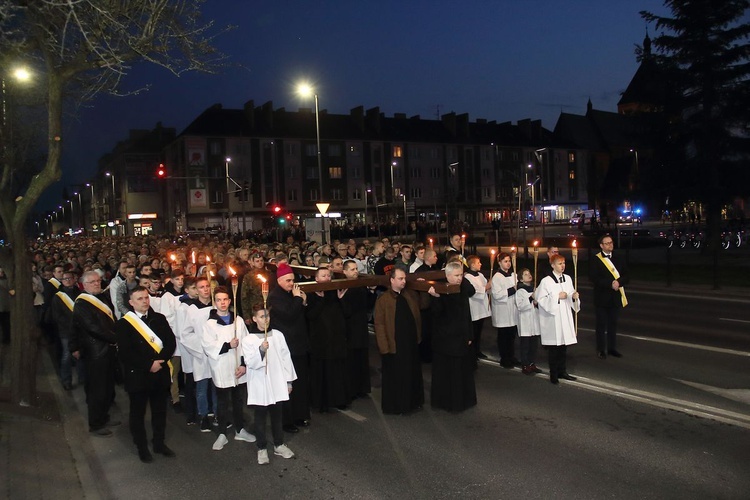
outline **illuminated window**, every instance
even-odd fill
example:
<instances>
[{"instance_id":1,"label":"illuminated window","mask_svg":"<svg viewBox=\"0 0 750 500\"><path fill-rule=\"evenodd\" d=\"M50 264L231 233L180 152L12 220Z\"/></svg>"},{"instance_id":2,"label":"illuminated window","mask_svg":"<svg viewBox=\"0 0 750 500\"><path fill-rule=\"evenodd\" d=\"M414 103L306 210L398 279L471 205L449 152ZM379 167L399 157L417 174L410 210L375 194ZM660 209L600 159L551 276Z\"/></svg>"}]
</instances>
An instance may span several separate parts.
<instances>
[{"instance_id":1,"label":"illuminated window","mask_svg":"<svg viewBox=\"0 0 750 500\"><path fill-rule=\"evenodd\" d=\"M569 179L571 180L575 180L575 171L571 170L570 172L569 170Z\"/></svg>"},{"instance_id":2,"label":"illuminated window","mask_svg":"<svg viewBox=\"0 0 750 500\"><path fill-rule=\"evenodd\" d=\"M576 161L575 154L574 152L569 152L568 155L568 161L569 163L573 163Z\"/></svg>"},{"instance_id":3,"label":"illuminated window","mask_svg":"<svg viewBox=\"0 0 750 500\"><path fill-rule=\"evenodd\" d=\"M393 149L393 157L396 158L401 158L402 156L402 147L400 146L394 146Z\"/></svg>"},{"instance_id":4,"label":"illuminated window","mask_svg":"<svg viewBox=\"0 0 750 500\"><path fill-rule=\"evenodd\" d=\"M341 167L329 167L329 177L332 179L341 179L342 177L342 171Z\"/></svg>"}]
</instances>

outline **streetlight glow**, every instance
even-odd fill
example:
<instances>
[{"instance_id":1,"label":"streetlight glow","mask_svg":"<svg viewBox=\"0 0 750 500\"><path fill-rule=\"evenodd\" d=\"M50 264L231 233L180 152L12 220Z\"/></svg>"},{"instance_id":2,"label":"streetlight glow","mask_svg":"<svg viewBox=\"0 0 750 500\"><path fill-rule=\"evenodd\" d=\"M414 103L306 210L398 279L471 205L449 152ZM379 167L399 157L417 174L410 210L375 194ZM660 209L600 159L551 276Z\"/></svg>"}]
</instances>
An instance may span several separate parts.
<instances>
[{"instance_id":1,"label":"streetlight glow","mask_svg":"<svg viewBox=\"0 0 750 500\"><path fill-rule=\"evenodd\" d=\"M309 97L314 94L312 93L314 92L312 86L305 82L306 83L302 83L298 84L297 89L298 94L303 97Z\"/></svg>"},{"instance_id":2,"label":"streetlight glow","mask_svg":"<svg viewBox=\"0 0 750 500\"><path fill-rule=\"evenodd\" d=\"M31 72L27 69L23 67L19 67L21 68L18 68L13 71L13 75L16 80L23 82L25 82L31 79Z\"/></svg>"}]
</instances>

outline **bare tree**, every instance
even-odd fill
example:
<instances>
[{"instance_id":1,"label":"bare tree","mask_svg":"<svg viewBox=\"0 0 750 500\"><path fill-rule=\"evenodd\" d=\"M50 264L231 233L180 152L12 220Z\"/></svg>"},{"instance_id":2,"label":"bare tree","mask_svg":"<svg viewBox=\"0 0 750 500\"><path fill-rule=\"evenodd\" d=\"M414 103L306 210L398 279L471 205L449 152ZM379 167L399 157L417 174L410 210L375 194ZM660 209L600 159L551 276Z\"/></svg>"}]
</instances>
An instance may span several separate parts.
<instances>
[{"instance_id":1,"label":"bare tree","mask_svg":"<svg viewBox=\"0 0 750 500\"><path fill-rule=\"evenodd\" d=\"M224 57L213 48L213 39L223 30L215 30L212 22L204 22L201 17L202 0L0 0L0 71L4 80L11 65L22 63L33 68L45 92L46 123L45 160L31 175L18 175L23 166L11 143L7 126L2 126L0 156L0 215L9 245L0 254L0 263L7 271L15 293L11 308L11 380L13 401L20 404L33 404L36 397L36 373L37 343L40 333L34 322L30 268L25 229L29 215L42 193L62 176L60 161L63 144L63 106L71 100L90 99L101 93L124 94L121 83L134 64L145 62L158 65L177 75L185 71L213 72L222 65Z\"/></svg>"}]
</instances>

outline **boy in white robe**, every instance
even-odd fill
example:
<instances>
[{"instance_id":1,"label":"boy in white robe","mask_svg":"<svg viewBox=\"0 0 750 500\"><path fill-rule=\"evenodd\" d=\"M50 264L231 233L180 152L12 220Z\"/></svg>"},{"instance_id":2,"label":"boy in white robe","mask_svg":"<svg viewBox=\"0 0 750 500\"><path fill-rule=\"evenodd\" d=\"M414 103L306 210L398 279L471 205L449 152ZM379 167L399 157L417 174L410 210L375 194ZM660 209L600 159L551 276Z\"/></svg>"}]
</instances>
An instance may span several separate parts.
<instances>
[{"instance_id":1,"label":"boy in white robe","mask_svg":"<svg viewBox=\"0 0 750 500\"><path fill-rule=\"evenodd\" d=\"M536 355L540 332L538 306L534 293L533 285L534 279L529 269L523 268L519 270L520 279L515 296L518 314L519 355L522 366L522 372L527 375L534 375L542 371L535 365Z\"/></svg>"},{"instance_id":2,"label":"boy in white robe","mask_svg":"<svg viewBox=\"0 0 750 500\"><path fill-rule=\"evenodd\" d=\"M547 346L549 354L550 382L557 385L559 378L573 381L577 378L567 373L566 364L567 346L577 343L573 313L580 311L579 293L574 289L573 282L570 276L564 274L565 268L565 258L560 254L551 256L552 273L543 279L537 288L535 296L539 306L539 317L542 345Z\"/></svg>"},{"instance_id":3,"label":"boy in white robe","mask_svg":"<svg viewBox=\"0 0 750 500\"><path fill-rule=\"evenodd\" d=\"M248 335L244 337L241 344L247 370L247 404L255 408L255 432L258 450L258 464L269 464L266 435L266 414L270 416L275 455L285 458L294 458L294 453L283 443L282 414L282 401L287 401L292 390L292 382L297 378L285 337L279 330L271 329L265 331L270 323L270 312L261 304L256 304L253 308L252 324Z\"/></svg>"}]
</instances>

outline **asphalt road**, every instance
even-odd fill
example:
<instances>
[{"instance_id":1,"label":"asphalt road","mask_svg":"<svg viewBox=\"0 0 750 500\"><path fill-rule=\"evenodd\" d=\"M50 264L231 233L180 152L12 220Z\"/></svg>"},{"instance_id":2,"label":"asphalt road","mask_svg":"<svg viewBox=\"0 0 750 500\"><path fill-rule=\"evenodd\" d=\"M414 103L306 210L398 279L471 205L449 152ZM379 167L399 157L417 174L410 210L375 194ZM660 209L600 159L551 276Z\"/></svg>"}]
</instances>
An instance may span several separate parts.
<instances>
[{"instance_id":1,"label":"asphalt road","mask_svg":"<svg viewBox=\"0 0 750 500\"><path fill-rule=\"evenodd\" d=\"M287 438L298 458L288 461L272 455L270 466L257 466L255 445L232 440L220 453L210 449L215 437L185 425L183 417L169 412L168 443L179 455L172 460L156 455L154 464L140 464L125 424L109 439L94 439L79 431L81 452L89 463L104 498L219 498L223 497L332 498L660 498L747 498L750 484L746 463L750 440L750 374L746 368L750 354L750 300L680 296L671 293L630 291L631 306L622 315L621 359L598 360L595 356L592 315L581 287L583 310L579 318L579 344L569 350L569 370L580 379L552 386L545 375L531 377L484 362L476 373L479 406L457 415L429 408L430 368L424 367L427 402L424 410L409 416L384 416L379 412L380 394L377 386L369 399L355 401L350 411L314 415L311 427ZM494 330L487 325L483 341L488 354L494 354ZM78 390L70 406L85 414L83 398ZM127 409L127 396L118 392L119 405ZM540 367L546 368L545 351L539 349ZM373 384L380 385L377 371L373 368Z\"/></svg>"}]
</instances>

